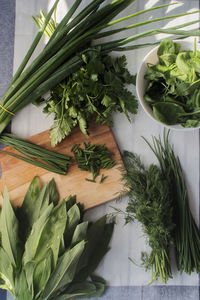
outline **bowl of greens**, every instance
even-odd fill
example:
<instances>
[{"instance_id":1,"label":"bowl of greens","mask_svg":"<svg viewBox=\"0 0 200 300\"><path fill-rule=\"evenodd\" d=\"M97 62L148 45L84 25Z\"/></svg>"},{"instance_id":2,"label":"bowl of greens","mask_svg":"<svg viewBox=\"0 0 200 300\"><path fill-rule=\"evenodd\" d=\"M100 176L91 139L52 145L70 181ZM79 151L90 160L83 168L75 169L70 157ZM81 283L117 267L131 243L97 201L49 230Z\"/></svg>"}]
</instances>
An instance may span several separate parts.
<instances>
[{"instance_id":1,"label":"bowl of greens","mask_svg":"<svg viewBox=\"0 0 200 300\"><path fill-rule=\"evenodd\" d=\"M137 76L136 87L138 98L144 110L151 118L157 122L173 129L177 129L188 130L200 128L200 43L189 41L173 41L169 39L164 39L160 44L160 45L154 48L145 56L141 65Z\"/></svg>"}]
</instances>

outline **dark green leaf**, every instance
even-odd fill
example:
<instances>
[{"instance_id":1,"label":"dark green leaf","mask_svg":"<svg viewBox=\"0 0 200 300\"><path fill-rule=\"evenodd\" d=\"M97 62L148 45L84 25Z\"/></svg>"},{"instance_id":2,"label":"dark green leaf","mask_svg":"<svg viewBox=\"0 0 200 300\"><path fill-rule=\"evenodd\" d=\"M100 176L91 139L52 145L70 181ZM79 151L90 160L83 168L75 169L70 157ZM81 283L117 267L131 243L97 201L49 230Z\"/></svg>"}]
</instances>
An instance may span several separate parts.
<instances>
[{"instance_id":1,"label":"dark green leaf","mask_svg":"<svg viewBox=\"0 0 200 300\"><path fill-rule=\"evenodd\" d=\"M61 257L60 258L56 267L51 275L43 292L41 296L43 300L49 299L50 296L58 290L62 288L68 284L71 283L75 275L78 263L79 263L80 257L81 256L85 246L85 243L86 242L82 241L79 243L71 249L65 252L63 256Z\"/></svg>"},{"instance_id":2,"label":"dark green leaf","mask_svg":"<svg viewBox=\"0 0 200 300\"><path fill-rule=\"evenodd\" d=\"M108 246L113 232L114 224L115 223L106 224L106 215L98 220L93 224L89 227L87 239L87 243L83 254L81 258L79 268L79 272L76 277L76 280L86 280L88 276L92 275L92 274L106 253L108 252L109 248Z\"/></svg>"},{"instance_id":3,"label":"dark green leaf","mask_svg":"<svg viewBox=\"0 0 200 300\"><path fill-rule=\"evenodd\" d=\"M89 295L96 292L96 288L95 284L88 282L84 282L82 283L75 283L70 286L70 288L69 288L61 294L57 296L56 297L57 300L64 300L71 299L71 300L75 297L82 298L80 297L88 298Z\"/></svg>"},{"instance_id":4,"label":"dark green leaf","mask_svg":"<svg viewBox=\"0 0 200 300\"><path fill-rule=\"evenodd\" d=\"M63 236L65 229L67 221L67 218L65 202L64 201L52 209L42 229L42 232L40 232L40 238L38 242L37 249L35 246L35 252L34 256L33 256L36 261L41 261L43 257L47 256L47 251L48 251L50 247L53 253L53 266L55 267L57 262L59 251L61 240Z\"/></svg>"},{"instance_id":5,"label":"dark green leaf","mask_svg":"<svg viewBox=\"0 0 200 300\"><path fill-rule=\"evenodd\" d=\"M71 245L72 247L76 245L78 243L83 240L86 240L87 235L88 223L89 222L84 222L79 224L78 224L75 230L72 238Z\"/></svg>"},{"instance_id":6,"label":"dark green leaf","mask_svg":"<svg viewBox=\"0 0 200 300\"><path fill-rule=\"evenodd\" d=\"M68 217L68 222L67 222L64 234L64 238L66 247L67 248L69 243L71 242L71 239L74 233L74 231L77 225L79 224L81 216L80 214L80 210L77 204L74 204L68 211L67 213Z\"/></svg>"},{"instance_id":7,"label":"dark green leaf","mask_svg":"<svg viewBox=\"0 0 200 300\"><path fill-rule=\"evenodd\" d=\"M47 252L45 257L43 257L41 261L39 261L35 267L32 280L34 288L34 292L35 298L39 297L42 292L44 289L50 276L52 271L52 267L53 253L50 247Z\"/></svg>"},{"instance_id":8,"label":"dark green leaf","mask_svg":"<svg viewBox=\"0 0 200 300\"><path fill-rule=\"evenodd\" d=\"M164 102L166 103L160 102L159 102L153 105L153 113L155 118L159 121L163 123L171 125L176 124L179 122L179 118L181 114L185 113L184 109L179 105L172 103Z\"/></svg>"},{"instance_id":9,"label":"dark green leaf","mask_svg":"<svg viewBox=\"0 0 200 300\"><path fill-rule=\"evenodd\" d=\"M39 185L37 177L34 177L34 178L31 183L26 194L22 205L19 211L20 211L20 218L22 223L23 221L23 227L22 229L25 236L23 237L26 237L30 230L32 226L36 219L35 218L35 214L34 212L37 205L36 201L38 197L40 192Z\"/></svg>"}]
</instances>

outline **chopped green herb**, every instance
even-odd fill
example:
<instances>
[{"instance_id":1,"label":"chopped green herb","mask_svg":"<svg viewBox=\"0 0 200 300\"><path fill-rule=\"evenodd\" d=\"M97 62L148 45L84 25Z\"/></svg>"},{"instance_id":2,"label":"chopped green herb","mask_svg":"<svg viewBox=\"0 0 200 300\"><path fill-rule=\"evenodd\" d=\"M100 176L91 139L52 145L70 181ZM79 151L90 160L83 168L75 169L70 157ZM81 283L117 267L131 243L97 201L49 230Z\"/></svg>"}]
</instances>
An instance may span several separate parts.
<instances>
[{"instance_id":1,"label":"chopped green herb","mask_svg":"<svg viewBox=\"0 0 200 300\"><path fill-rule=\"evenodd\" d=\"M85 178L86 181L95 183L96 181L93 179Z\"/></svg>"},{"instance_id":2,"label":"chopped green herb","mask_svg":"<svg viewBox=\"0 0 200 300\"><path fill-rule=\"evenodd\" d=\"M109 176L105 176L103 173L99 182L100 184L104 182L104 180Z\"/></svg>"},{"instance_id":3,"label":"chopped green herb","mask_svg":"<svg viewBox=\"0 0 200 300\"><path fill-rule=\"evenodd\" d=\"M92 179L90 179L86 178L87 181L95 182L96 177L99 175L101 167L103 169L108 169L112 168L115 164L115 163L112 158L113 154L113 153L108 150L105 145L94 145L89 142L87 143L83 143L84 149L80 148L80 144L75 144L71 149L71 150L74 154L77 163L79 168L84 171L88 171L92 173ZM99 183L101 183L106 179L102 177L102 181Z\"/></svg>"}]
</instances>

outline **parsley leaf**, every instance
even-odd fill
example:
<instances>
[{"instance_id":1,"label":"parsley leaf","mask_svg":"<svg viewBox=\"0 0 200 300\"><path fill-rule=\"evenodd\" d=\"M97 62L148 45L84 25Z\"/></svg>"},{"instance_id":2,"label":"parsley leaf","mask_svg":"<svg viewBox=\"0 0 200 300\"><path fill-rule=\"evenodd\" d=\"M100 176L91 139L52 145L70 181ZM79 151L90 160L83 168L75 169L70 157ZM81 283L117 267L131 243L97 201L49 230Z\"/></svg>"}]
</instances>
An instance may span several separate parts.
<instances>
[{"instance_id":1,"label":"parsley leaf","mask_svg":"<svg viewBox=\"0 0 200 300\"><path fill-rule=\"evenodd\" d=\"M95 51L90 51L81 56L83 64L78 71L74 73L69 77L51 90L51 97L46 102L46 106L43 113L54 114L54 123L51 129L51 140L52 146L54 146L62 141L67 136L68 136L73 128L78 125L83 134L88 135L87 129L88 123L92 118L98 123L103 124L112 125L112 116L113 112L123 112L130 121L129 113L137 114L138 103L135 97L127 88L127 84L135 84L136 75L132 76L126 67L127 65L126 57L124 56L113 58L107 55L102 55L98 49Z\"/></svg>"}]
</instances>

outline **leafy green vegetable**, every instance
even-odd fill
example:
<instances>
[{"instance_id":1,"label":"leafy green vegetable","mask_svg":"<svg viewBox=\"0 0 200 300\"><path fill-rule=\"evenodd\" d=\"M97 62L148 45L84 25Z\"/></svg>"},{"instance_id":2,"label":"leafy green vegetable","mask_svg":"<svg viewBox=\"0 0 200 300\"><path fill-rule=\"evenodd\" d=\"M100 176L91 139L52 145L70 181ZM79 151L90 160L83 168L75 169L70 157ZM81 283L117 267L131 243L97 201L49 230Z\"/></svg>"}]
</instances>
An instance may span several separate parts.
<instances>
[{"instance_id":1,"label":"leafy green vegetable","mask_svg":"<svg viewBox=\"0 0 200 300\"><path fill-rule=\"evenodd\" d=\"M86 178L87 181L95 182L96 177L99 175L101 167L103 169L108 169L112 168L115 164L115 163L111 157L113 156L113 153L108 150L105 145L98 145L92 144L89 142L87 143L83 143L84 147L84 149L80 148L80 144L75 144L72 148L71 150L74 154L77 163L79 168L84 171L88 171L92 173L92 179L90 179ZM105 180L107 176L102 175L100 182L101 183Z\"/></svg>"},{"instance_id":2,"label":"leafy green vegetable","mask_svg":"<svg viewBox=\"0 0 200 300\"><path fill-rule=\"evenodd\" d=\"M81 57L83 65L80 69L51 90L51 97L45 101L46 105L44 112L48 114L54 114L54 123L52 126L50 135L52 146L54 146L67 136L74 127L78 125L83 134L88 135L87 129L89 120L90 121L94 116L97 123L112 125L112 112L124 112L129 120L128 112L136 114L138 104L133 94L125 88L127 84L132 84L135 82L135 78L129 72L126 67L127 62L125 56L122 56L114 59L107 55L102 55L99 48L98 50L88 52Z\"/></svg>"},{"instance_id":3,"label":"leafy green vegetable","mask_svg":"<svg viewBox=\"0 0 200 300\"><path fill-rule=\"evenodd\" d=\"M71 196L58 204L58 195L55 184L53 180L48 183L40 190L37 178L34 178L25 196L24 202L22 206L15 209L10 202L7 190L5 190L2 210L0 216L1 225L0 230L0 288L6 289L12 293L16 300L35 300L68 299L96 297L101 296L104 291L105 281L101 278L94 275L95 269L109 249L109 244L113 231L114 223L108 222L106 215L93 223L88 224L88 221L82 221L84 212L81 206L76 203L76 198ZM24 236L20 231L25 225L29 229L23 229Z\"/></svg>"},{"instance_id":4,"label":"leafy green vegetable","mask_svg":"<svg viewBox=\"0 0 200 300\"><path fill-rule=\"evenodd\" d=\"M159 121L165 124L171 125L176 124L180 124L185 127L195 127L200 125L200 95L199 91L200 81L200 52L196 51L196 45L194 52L190 51L186 51L180 52L180 43L175 43L169 39L164 39L159 46L157 53L160 62L156 65L148 65L147 73L144 77L149 81L144 98L152 108L154 117Z\"/></svg>"},{"instance_id":5,"label":"leafy green vegetable","mask_svg":"<svg viewBox=\"0 0 200 300\"><path fill-rule=\"evenodd\" d=\"M181 272L183 271L189 274L195 270L198 274L200 271L200 236L199 231L191 212L189 205L189 199L187 187L185 181L183 172L179 160L175 155L174 151L172 147L169 143L168 137L169 131L168 134L164 134L163 143L160 138L153 138L153 146L147 142L156 156L159 162L162 174L162 175L168 183L168 188L171 194L171 200L173 204L174 214L173 221L176 225L174 232L175 246L176 254L176 258L178 268Z\"/></svg>"},{"instance_id":6,"label":"leafy green vegetable","mask_svg":"<svg viewBox=\"0 0 200 300\"><path fill-rule=\"evenodd\" d=\"M151 248L150 254L142 253L143 266L148 270L148 269L152 270L152 278L151 283L160 277L161 278L161 282L166 283L168 279L172 277L169 255L169 246L173 243L173 239L172 235L174 227L172 201L170 191L168 186L168 182L156 165L151 165L147 170L141 162L139 157L131 152L125 151L124 154L124 162L126 170L123 174L123 178L125 189L129 197L129 202L126 211L126 223L136 220L142 224L144 232L147 238L148 243Z\"/></svg>"},{"instance_id":7,"label":"leafy green vegetable","mask_svg":"<svg viewBox=\"0 0 200 300\"><path fill-rule=\"evenodd\" d=\"M172 125L178 123L178 120L181 115L185 113L183 108L181 106L174 103L166 102L157 102L157 103L153 105L153 112L156 119L159 120L164 123Z\"/></svg>"}]
</instances>

